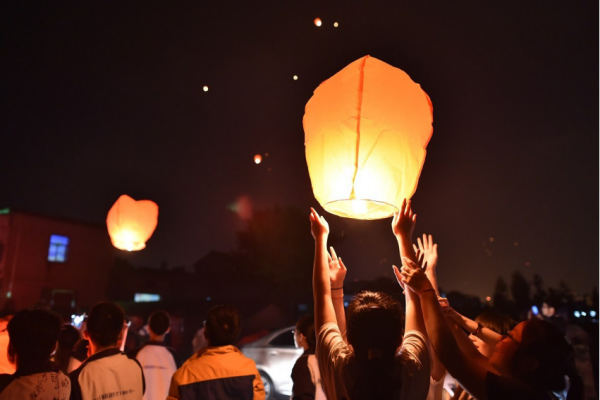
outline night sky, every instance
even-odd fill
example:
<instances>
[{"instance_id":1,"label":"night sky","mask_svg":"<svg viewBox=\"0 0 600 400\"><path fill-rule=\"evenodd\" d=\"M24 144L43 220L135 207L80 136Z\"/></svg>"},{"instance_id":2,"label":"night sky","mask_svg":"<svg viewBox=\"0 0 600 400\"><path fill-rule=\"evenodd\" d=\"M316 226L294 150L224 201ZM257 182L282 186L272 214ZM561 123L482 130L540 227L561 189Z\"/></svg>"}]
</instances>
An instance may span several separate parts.
<instances>
[{"instance_id":1,"label":"night sky","mask_svg":"<svg viewBox=\"0 0 600 400\"><path fill-rule=\"evenodd\" d=\"M551 287L563 279L580 294L598 285L598 127L598 3L593 1L438 1L221 1L37 2L1 2L1 45L0 207L8 207L103 224L110 207L121 194L155 201L160 207L158 228L143 251L122 255L138 266L190 266L210 250L230 251L236 248L236 232L245 226L234 206L247 203L258 209L274 205L299 207L307 212L306 231L309 235L308 207L315 206L304 155L302 115L315 87L348 64L368 54L407 72L430 96L434 109L434 130L413 204L418 216L416 233L432 233L440 251L440 286L482 296L491 295L496 279L519 268L528 280L538 272ZM334 232L346 238L337 250L349 267L349 279L391 276L391 263L400 262L388 219L374 222L347 220L326 214ZM254 165L254 154L262 154L263 163ZM317 17L324 22L320 28L312 22Z\"/></svg>"}]
</instances>

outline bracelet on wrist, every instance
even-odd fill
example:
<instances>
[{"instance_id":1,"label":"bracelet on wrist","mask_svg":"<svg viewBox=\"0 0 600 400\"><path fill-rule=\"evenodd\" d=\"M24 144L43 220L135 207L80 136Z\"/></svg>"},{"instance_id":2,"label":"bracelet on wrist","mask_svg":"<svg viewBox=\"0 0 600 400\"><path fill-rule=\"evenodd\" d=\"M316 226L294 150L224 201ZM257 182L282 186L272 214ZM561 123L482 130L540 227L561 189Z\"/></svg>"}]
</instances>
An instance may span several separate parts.
<instances>
[{"instance_id":1,"label":"bracelet on wrist","mask_svg":"<svg viewBox=\"0 0 600 400\"><path fill-rule=\"evenodd\" d=\"M479 334L483 328L482 324L480 323L479 322L476 329L472 334L475 336Z\"/></svg>"},{"instance_id":2,"label":"bracelet on wrist","mask_svg":"<svg viewBox=\"0 0 600 400\"><path fill-rule=\"evenodd\" d=\"M418 297L419 296L423 293L424 293L428 291L434 291L436 290L432 287L430 287L425 289L424 289L417 293Z\"/></svg>"},{"instance_id":3,"label":"bracelet on wrist","mask_svg":"<svg viewBox=\"0 0 600 400\"><path fill-rule=\"evenodd\" d=\"M343 287L331 288L331 290L341 290L345 287L341 286Z\"/></svg>"}]
</instances>

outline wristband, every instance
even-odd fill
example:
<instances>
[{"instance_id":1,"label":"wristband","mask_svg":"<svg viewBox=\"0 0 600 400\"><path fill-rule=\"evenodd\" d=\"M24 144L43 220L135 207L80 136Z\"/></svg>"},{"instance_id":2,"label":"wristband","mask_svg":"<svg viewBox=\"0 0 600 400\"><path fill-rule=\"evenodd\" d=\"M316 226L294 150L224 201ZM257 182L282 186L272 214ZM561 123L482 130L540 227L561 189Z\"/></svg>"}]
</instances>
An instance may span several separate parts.
<instances>
[{"instance_id":1,"label":"wristband","mask_svg":"<svg viewBox=\"0 0 600 400\"><path fill-rule=\"evenodd\" d=\"M479 334L483 328L482 324L480 323L479 322L477 328L472 334L475 336Z\"/></svg>"},{"instance_id":2,"label":"wristband","mask_svg":"<svg viewBox=\"0 0 600 400\"><path fill-rule=\"evenodd\" d=\"M331 288L331 290L340 290L344 288L343 286L341 287L335 288Z\"/></svg>"},{"instance_id":3,"label":"wristband","mask_svg":"<svg viewBox=\"0 0 600 400\"><path fill-rule=\"evenodd\" d=\"M418 297L419 296L423 293L429 291L435 291L435 289L431 287L427 288L417 293Z\"/></svg>"},{"instance_id":4,"label":"wristband","mask_svg":"<svg viewBox=\"0 0 600 400\"><path fill-rule=\"evenodd\" d=\"M336 297L332 297L332 299L343 299L344 298L343 294L342 296Z\"/></svg>"}]
</instances>

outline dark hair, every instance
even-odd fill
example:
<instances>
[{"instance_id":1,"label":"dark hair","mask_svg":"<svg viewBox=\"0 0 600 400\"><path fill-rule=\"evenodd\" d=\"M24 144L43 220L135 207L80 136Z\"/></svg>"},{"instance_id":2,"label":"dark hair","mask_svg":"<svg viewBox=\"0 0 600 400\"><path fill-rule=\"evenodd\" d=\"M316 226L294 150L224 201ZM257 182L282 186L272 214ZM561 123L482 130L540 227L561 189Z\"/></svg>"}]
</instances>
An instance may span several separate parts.
<instances>
[{"instance_id":1,"label":"dark hair","mask_svg":"<svg viewBox=\"0 0 600 400\"><path fill-rule=\"evenodd\" d=\"M239 312L235 307L227 305L217 305L208 310L207 317L205 323L205 330L210 346L219 346L232 345L240 333L241 329L241 318Z\"/></svg>"},{"instance_id":2,"label":"dark hair","mask_svg":"<svg viewBox=\"0 0 600 400\"><path fill-rule=\"evenodd\" d=\"M29 363L40 363L48 360L57 343L61 327L61 317L48 309L37 307L33 307L20 311L10 320L7 327L10 343L19 359Z\"/></svg>"},{"instance_id":3,"label":"dark hair","mask_svg":"<svg viewBox=\"0 0 600 400\"><path fill-rule=\"evenodd\" d=\"M104 347L116 345L124 326L125 320L125 315L123 310L118 304L111 302L99 302L92 307L89 312L86 323L87 331L91 341L98 346Z\"/></svg>"},{"instance_id":4,"label":"dark hair","mask_svg":"<svg viewBox=\"0 0 600 400\"><path fill-rule=\"evenodd\" d=\"M484 311L474 320L479 323L484 327L492 330L501 335L506 334L512 330L516 324L516 322L506 315L492 311Z\"/></svg>"},{"instance_id":5,"label":"dark hair","mask_svg":"<svg viewBox=\"0 0 600 400\"><path fill-rule=\"evenodd\" d=\"M566 385L564 376L573 372L569 370L572 348L567 342L562 332L552 324L546 321L538 319L534 319L525 322L521 337L521 342L512 361L513 373L522 380L536 387L556 392L563 391ZM519 362L525 357L530 357L538 361L538 366L535 370L524 372L519 369Z\"/></svg>"},{"instance_id":6,"label":"dark hair","mask_svg":"<svg viewBox=\"0 0 600 400\"><path fill-rule=\"evenodd\" d=\"M401 375L398 370L398 366L394 363L396 352L402 341L404 314L399 303L385 293L365 291L356 295L348 307L347 318L347 338L354 350L354 355L351 361L352 368L357 370L358 378L353 381L345 383L353 394L352 399L393 398L399 393L402 383L399 379Z\"/></svg>"},{"instance_id":7,"label":"dark hair","mask_svg":"<svg viewBox=\"0 0 600 400\"><path fill-rule=\"evenodd\" d=\"M149 320L149 327L152 332L156 335L163 335L169 329L170 325L170 315L165 311L159 310L150 315Z\"/></svg>"},{"instance_id":8,"label":"dark hair","mask_svg":"<svg viewBox=\"0 0 600 400\"><path fill-rule=\"evenodd\" d=\"M75 344L80 340L80 333L78 329L68 323L62 326L58 339L58 346L54 358L54 363L63 373L67 374L69 373L68 368Z\"/></svg>"},{"instance_id":9,"label":"dark hair","mask_svg":"<svg viewBox=\"0 0 600 400\"><path fill-rule=\"evenodd\" d=\"M306 315L300 318L296 324L296 330L300 333L306 337L306 340L310 349L315 349L316 345L316 336L315 332L314 317Z\"/></svg>"}]
</instances>

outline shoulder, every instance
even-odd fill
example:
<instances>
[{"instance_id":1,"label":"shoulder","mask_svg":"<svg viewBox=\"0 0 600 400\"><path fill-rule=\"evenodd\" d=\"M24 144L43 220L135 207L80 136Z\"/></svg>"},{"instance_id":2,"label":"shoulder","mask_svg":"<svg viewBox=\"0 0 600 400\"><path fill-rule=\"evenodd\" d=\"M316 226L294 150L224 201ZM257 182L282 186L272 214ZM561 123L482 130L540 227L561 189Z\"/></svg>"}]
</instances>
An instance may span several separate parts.
<instances>
[{"instance_id":1,"label":"shoulder","mask_svg":"<svg viewBox=\"0 0 600 400\"><path fill-rule=\"evenodd\" d=\"M9 385L17 378L14 375L8 374L0 374L0 393Z\"/></svg>"},{"instance_id":2,"label":"shoulder","mask_svg":"<svg viewBox=\"0 0 600 400\"><path fill-rule=\"evenodd\" d=\"M429 359L429 353L427 343L423 334L418 331L411 330L411 331L406 332L403 338L400 355L403 361L416 361L421 364L425 361Z\"/></svg>"},{"instance_id":3,"label":"shoulder","mask_svg":"<svg viewBox=\"0 0 600 400\"><path fill-rule=\"evenodd\" d=\"M337 324L332 322L324 324L319 330L317 337L317 353L330 353L333 351L347 350L347 346L342 336Z\"/></svg>"}]
</instances>

